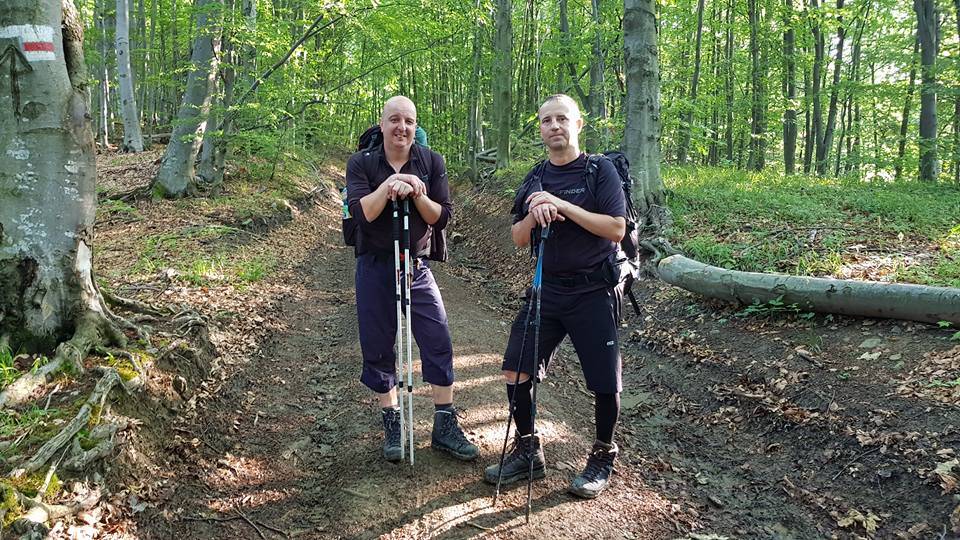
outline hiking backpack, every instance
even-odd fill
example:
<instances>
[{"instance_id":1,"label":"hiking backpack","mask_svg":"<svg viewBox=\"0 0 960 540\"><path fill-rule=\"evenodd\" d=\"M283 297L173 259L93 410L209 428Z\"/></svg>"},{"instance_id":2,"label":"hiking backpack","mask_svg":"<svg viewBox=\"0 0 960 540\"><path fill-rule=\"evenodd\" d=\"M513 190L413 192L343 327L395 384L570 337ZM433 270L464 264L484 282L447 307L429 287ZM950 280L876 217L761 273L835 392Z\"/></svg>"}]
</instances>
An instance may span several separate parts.
<instances>
[{"instance_id":1,"label":"hiking backpack","mask_svg":"<svg viewBox=\"0 0 960 540\"><path fill-rule=\"evenodd\" d=\"M632 284L640 276L640 248L638 224L638 215L632 201L633 180L630 174L628 158L621 152L617 151L610 151L600 154L588 154L585 176L588 191L592 196L596 191L596 185L600 160L607 159L612 162L619 176L625 200L626 213L625 217L626 223L625 233L619 244L618 261L620 268L620 284L618 288L622 287L621 294L626 293L632 304L636 315L641 316L638 302L632 290Z\"/></svg>"}]
</instances>

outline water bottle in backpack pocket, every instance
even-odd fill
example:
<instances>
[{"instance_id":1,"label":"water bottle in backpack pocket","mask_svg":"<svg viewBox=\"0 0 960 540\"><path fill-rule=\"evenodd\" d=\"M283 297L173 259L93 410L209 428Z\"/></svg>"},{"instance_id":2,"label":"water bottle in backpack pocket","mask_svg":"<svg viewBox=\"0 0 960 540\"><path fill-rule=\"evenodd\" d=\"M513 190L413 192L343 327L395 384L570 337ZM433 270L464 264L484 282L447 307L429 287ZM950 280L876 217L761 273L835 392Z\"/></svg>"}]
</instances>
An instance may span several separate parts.
<instances>
[{"instance_id":1,"label":"water bottle in backpack pocket","mask_svg":"<svg viewBox=\"0 0 960 540\"><path fill-rule=\"evenodd\" d=\"M357 236L357 225L350 213L347 195L347 189L345 185L341 190L342 208L342 232L345 245L352 246L356 246Z\"/></svg>"}]
</instances>

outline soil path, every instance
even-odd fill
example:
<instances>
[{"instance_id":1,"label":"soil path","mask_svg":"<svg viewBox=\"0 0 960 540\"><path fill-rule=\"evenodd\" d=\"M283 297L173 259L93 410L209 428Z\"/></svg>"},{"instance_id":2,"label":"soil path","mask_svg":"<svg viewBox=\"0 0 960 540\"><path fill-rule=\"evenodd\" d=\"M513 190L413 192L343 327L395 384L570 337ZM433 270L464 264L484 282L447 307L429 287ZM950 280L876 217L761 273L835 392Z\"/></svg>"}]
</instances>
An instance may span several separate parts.
<instances>
[{"instance_id":1,"label":"soil path","mask_svg":"<svg viewBox=\"0 0 960 540\"><path fill-rule=\"evenodd\" d=\"M547 439L548 479L534 484L531 524L524 525L525 488L507 489L496 507L491 507L493 488L481 481L483 468L498 458L507 417L499 369L509 316L479 300L481 293L437 264L433 266L447 306L455 350L456 403L463 415L462 426L481 449L481 458L472 464L459 462L429 449L432 409L428 387L420 382L415 390L416 464L390 464L381 459L382 429L374 398L358 381L360 351L356 328L352 251L342 246L336 229L328 228L315 250L297 270L293 293L284 302L278 315L282 331L272 336L257 359L231 377L192 424L179 429L198 436L202 441L170 478L177 486L170 500L146 516L140 527L149 538L257 538L254 523L266 537L280 537L267 526L304 538L445 538L498 537L611 538L635 531L638 537L659 537L669 522L660 517L670 503L649 490L630 466L620 468L616 488L597 501L579 501L565 493L569 481L583 465L592 437L592 401L583 390L575 362L572 375L560 368L541 393L538 424Z\"/></svg>"},{"instance_id":2,"label":"soil path","mask_svg":"<svg viewBox=\"0 0 960 540\"><path fill-rule=\"evenodd\" d=\"M263 322L272 329L253 355L225 365L221 381L197 407L199 414L174 429L190 444L173 445L163 477L169 489L133 518L142 538L443 538L854 538L950 538L950 529L960 526L960 508L952 498L957 472L949 466L960 438L960 384L931 384L960 378L960 349L935 327L847 318L782 316L741 319L731 307L708 303L653 281L636 286L645 314L628 319L622 331L625 383L622 418L617 437L623 449L612 488L596 501L579 501L564 492L569 481L583 465L592 437L592 398L587 393L571 349L566 343L540 393L538 425L547 440L548 478L534 484L532 522L524 525L525 488L508 488L496 508L491 505L492 488L481 481L482 468L497 459L507 418L499 367L513 308L519 269L498 263L504 251L497 246L503 223L480 211L491 204L463 199L461 215L469 216L459 230L472 239L454 243L454 263L434 266L450 318L458 380L456 402L463 413L462 426L481 447L480 461L463 464L429 449L432 409L428 387L420 383L415 394L417 465L385 463L380 456L382 434L376 400L358 381L360 353L356 329L352 252L340 244L337 206L327 203L264 235L260 242L288 245L290 237L310 238L310 249L279 279L287 292Z\"/></svg>"}]
</instances>

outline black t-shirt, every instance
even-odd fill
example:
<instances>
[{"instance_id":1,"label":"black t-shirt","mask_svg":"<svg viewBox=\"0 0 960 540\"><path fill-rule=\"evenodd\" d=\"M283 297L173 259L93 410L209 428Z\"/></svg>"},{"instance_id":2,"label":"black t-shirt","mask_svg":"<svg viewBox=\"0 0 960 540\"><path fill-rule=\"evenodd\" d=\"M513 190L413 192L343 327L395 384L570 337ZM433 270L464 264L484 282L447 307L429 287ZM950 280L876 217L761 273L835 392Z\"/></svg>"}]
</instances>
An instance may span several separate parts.
<instances>
[{"instance_id":1,"label":"black t-shirt","mask_svg":"<svg viewBox=\"0 0 960 540\"><path fill-rule=\"evenodd\" d=\"M598 167L595 192L590 194L587 187L585 171L587 160L587 154L581 154L576 160L561 166L556 166L548 160L544 163L540 180L542 187L534 185L532 179L537 171L536 167L528 174L516 196L513 211L514 223L520 222L527 214L526 199L530 193L542 190L580 207L589 212L619 217L626 217L626 206L620 179L615 167L608 159L597 159ZM618 246L615 242L596 236L568 218L564 221L552 222L549 238L544 248L543 269L545 273L567 276L591 272L597 269L607 257L616 251Z\"/></svg>"},{"instance_id":2,"label":"black t-shirt","mask_svg":"<svg viewBox=\"0 0 960 540\"><path fill-rule=\"evenodd\" d=\"M349 158L346 172L348 205L351 214L358 224L357 253L393 253L392 203L388 203L379 216L370 223L365 219L360 199L378 188L394 171L387 161L381 146L369 151L357 152ZM427 186L427 197L441 205L441 216L431 228L441 230L446 227L452 212L447 175L443 158L437 153L427 148L415 145L411 149L409 161L402 166L400 172L419 176ZM410 236L415 248L410 250L420 256L428 255L431 229L422 218L411 200Z\"/></svg>"}]
</instances>

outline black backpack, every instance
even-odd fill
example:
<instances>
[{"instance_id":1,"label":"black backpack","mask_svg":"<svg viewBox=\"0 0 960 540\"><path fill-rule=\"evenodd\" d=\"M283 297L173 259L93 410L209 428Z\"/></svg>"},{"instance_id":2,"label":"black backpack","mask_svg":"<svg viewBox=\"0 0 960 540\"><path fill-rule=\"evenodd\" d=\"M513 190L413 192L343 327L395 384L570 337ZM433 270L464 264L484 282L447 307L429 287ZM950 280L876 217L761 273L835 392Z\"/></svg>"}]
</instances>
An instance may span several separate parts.
<instances>
[{"instance_id":1,"label":"black backpack","mask_svg":"<svg viewBox=\"0 0 960 540\"><path fill-rule=\"evenodd\" d=\"M628 158L621 152L617 151L610 151L600 154L588 155L585 175L588 192L593 195L596 191L597 174L600 160L607 159L612 162L620 178L621 184L625 199L626 211L626 226L625 233L620 242L618 257L618 261L620 268L620 283L618 287L620 294L626 293L630 300L636 314L641 315L638 302L632 290L632 284L640 275L640 248L638 224L638 215L632 201L633 180L630 174Z\"/></svg>"}]
</instances>

